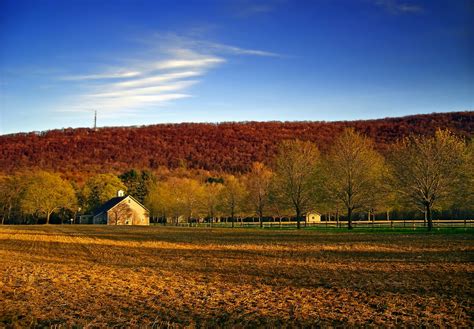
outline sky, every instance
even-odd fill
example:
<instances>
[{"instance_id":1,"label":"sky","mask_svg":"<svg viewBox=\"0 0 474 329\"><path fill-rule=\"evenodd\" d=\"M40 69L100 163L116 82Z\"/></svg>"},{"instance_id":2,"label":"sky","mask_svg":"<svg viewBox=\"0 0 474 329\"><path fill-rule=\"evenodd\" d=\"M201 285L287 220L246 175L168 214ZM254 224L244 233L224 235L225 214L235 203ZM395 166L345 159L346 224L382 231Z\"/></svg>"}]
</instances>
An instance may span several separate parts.
<instances>
[{"instance_id":1,"label":"sky","mask_svg":"<svg viewBox=\"0 0 474 329\"><path fill-rule=\"evenodd\" d=\"M78 127L91 127L97 110L97 126L125 126L175 122L346 120L381 118L426 113L474 110L474 1L470 0L220 0L215 1L73 0L0 0L0 134Z\"/></svg>"}]
</instances>

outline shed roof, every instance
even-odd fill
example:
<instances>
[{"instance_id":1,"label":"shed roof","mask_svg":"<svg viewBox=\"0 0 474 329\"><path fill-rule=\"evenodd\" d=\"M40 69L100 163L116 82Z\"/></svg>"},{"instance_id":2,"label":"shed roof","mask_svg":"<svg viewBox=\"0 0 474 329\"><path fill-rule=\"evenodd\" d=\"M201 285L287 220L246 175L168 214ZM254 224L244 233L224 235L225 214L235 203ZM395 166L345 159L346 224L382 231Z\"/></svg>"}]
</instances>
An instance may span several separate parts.
<instances>
[{"instance_id":1,"label":"shed roof","mask_svg":"<svg viewBox=\"0 0 474 329\"><path fill-rule=\"evenodd\" d=\"M124 197L115 197L109 200L102 205L94 211L93 215L94 217L102 213L107 212L107 211L115 206L126 198L128 197L126 196L122 196Z\"/></svg>"}]
</instances>

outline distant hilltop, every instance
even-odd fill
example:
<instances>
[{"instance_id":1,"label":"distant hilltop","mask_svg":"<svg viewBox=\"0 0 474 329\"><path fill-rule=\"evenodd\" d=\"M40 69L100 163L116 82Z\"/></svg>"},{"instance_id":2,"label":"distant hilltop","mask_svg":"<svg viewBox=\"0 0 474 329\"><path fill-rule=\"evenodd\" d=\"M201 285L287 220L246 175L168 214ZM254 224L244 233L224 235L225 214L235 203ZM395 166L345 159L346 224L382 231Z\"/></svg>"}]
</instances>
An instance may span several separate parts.
<instances>
[{"instance_id":1,"label":"distant hilltop","mask_svg":"<svg viewBox=\"0 0 474 329\"><path fill-rule=\"evenodd\" d=\"M413 133L427 135L433 134L439 128L448 129L465 138L472 138L474 129L474 111L440 113L371 120L328 122L227 122L215 124L207 123L162 124L134 127L122 127L62 129L42 132L20 133L0 136L0 172L9 173L20 170L41 169L69 173L122 172L130 168L151 170L161 167L175 168L181 166L214 171L241 172L247 171L252 162L259 161L265 162L273 156L280 141L294 138L313 141L324 152L343 128L352 127L375 140L378 151L385 152L390 144Z\"/></svg>"}]
</instances>

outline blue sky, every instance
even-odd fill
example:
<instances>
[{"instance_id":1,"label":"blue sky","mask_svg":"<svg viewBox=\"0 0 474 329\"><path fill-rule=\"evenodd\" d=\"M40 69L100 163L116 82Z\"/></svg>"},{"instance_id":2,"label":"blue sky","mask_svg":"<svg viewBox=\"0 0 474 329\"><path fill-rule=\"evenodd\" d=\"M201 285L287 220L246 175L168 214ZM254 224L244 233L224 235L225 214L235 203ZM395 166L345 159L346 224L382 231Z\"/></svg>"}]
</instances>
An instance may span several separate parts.
<instances>
[{"instance_id":1,"label":"blue sky","mask_svg":"<svg viewBox=\"0 0 474 329\"><path fill-rule=\"evenodd\" d=\"M118 0L0 0L0 134L58 128L92 126L94 110L98 110L98 126L116 126L150 124L166 122L197 122L289 120L351 120L424 113L472 110L474 105L474 3L469 0L319 0L307 1L271 0L168 1Z\"/></svg>"}]
</instances>

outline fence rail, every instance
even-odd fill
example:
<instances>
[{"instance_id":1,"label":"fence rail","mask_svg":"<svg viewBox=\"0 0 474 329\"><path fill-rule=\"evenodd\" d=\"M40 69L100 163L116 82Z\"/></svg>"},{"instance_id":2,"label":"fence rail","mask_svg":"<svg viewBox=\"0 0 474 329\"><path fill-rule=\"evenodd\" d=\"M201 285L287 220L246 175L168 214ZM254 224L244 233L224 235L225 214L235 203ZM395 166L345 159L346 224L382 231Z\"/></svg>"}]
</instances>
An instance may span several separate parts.
<instances>
[{"instance_id":1,"label":"fence rail","mask_svg":"<svg viewBox=\"0 0 474 329\"><path fill-rule=\"evenodd\" d=\"M427 227L427 222L423 220L380 220L370 221L366 220L364 221L353 221L352 223L354 228L410 228L414 229ZM474 228L474 220L433 220L433 228ZM326 221L307 223L300 221L302 227L336 228L343 228L347 226L347 221ZM165 224L171 226L183 226L187 227L191 226L196 227L232 227L232 222L217 222L215 223L191 223ZM262 225L265 228L289 228L298 226L296 221L284 221L280 222L276 221L274 222L263 222ZM260 227L260 222L235 222L233 226L238 227L255 228Z\"/></svg>"}]
</instances>

